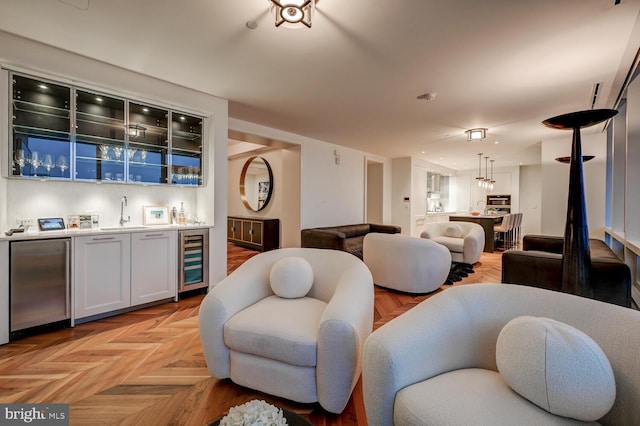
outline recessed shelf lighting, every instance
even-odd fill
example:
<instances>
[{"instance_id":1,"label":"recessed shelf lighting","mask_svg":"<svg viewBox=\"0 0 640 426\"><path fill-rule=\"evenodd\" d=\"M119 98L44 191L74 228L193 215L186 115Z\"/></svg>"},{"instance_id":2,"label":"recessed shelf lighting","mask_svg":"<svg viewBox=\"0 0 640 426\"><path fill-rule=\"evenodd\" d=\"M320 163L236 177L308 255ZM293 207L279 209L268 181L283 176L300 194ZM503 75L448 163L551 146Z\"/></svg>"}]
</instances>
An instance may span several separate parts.
<instances>
[{"instance_id":1,"label":"recessed shelf lighting","mask_svg":"<svg viewBox=\"0 0 640 426\"><path fill-rule=\"evenodd\" d=\"M141 111L145 112L149 112L149 109L145 107L141 109L143 110Z\"/></svg>"},{"instance_id":2,"label":"recessed shelf lighting","mask_svg":"<svg viewBox=\"0 0 640 426\"><path fill-rule=\"evenodd\" d=\"M44 84L39 84L38 87L44 90L48 90L48 86L47 86Z\"/></svg>"},{"instance_id":3,"label":"recessed shelf lighting","mask_svg":"<svg viewBox=\"0 0 640 426\"><path fill-rule=\"evenodd\" d=\"M97 97L94 99L98 102L103 102L103 99L101 97Z\"/></svg>"}]
</instances>

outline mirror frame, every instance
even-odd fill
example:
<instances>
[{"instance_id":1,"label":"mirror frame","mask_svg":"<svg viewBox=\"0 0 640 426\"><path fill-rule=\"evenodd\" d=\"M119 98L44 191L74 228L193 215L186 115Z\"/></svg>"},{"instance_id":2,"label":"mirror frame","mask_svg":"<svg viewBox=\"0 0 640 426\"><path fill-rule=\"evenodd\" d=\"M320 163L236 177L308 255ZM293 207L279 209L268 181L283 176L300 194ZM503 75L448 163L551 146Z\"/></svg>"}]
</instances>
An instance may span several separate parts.
<instances>
[{"instance_id":1,"label":"mirror frame","mask_svg":"<svg viewBox=\"0 0 640 426\"><path fill-rule=\"evenodd\" d=\"M241 199L245 207L250 210L256 212L263 210L269 203L272 196L273 188L273 175L271 167L268 161L264 158L260 156L251 156L245 163L242 170L240 178L240 191ZM253 161L258 159L263 161L266 166L268 172L270 185L268 191L267 196L262 206L257 209L254 209L249 202L246 195L245 186L245 180L247 171Z\"/></svg>"}]
</instances>

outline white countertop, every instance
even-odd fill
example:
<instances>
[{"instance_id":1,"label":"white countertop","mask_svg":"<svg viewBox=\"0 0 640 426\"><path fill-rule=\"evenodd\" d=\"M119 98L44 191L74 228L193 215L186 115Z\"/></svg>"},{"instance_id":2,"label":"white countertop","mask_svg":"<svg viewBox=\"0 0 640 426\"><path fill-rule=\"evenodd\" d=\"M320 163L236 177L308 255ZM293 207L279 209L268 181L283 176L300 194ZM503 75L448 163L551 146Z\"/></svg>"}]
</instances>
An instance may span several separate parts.
<instances>
[{"instance_id":1,"label":"white countertop","mask_svg":"<svg viewBox=\"0 0 640 426\"><path fill-rule=\"evenodd\" d=\"M172 230L183 230L205 228L209 228L213 226L209 224L189 224L187 225L153 225L147 226L141 225L117 226L107 226L98 228L84 229L72 229L45 231L30 231L21 232L8 236L3 231L0 237L0 241L4 240L13 241L52 238L61 238L78 236L97 235L111 233L142 232Z\"/></svg>"}]
</instances>

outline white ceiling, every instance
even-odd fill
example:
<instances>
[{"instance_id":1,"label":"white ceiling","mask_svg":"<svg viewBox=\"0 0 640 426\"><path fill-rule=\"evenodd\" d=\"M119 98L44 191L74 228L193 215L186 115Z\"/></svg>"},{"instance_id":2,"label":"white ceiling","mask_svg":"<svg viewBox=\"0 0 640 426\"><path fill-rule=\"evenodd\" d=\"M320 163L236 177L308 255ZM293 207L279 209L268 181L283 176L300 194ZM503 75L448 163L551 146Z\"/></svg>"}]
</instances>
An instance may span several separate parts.
<instances>
[{"instance_id":1,"label":"white ceiling","mask_svg":"<svg viewBox=\"0 0 640 426\"><path fill-rule=\"evenodd\" d=\"M478 151L491 156L499 166L539 162L539 141L559 137L571 138L569 133L545 128L540 122L551 116L590 108L593 84L602 83L596 108L613 108L638 47L640 0L584 0L320 0L310 29L276 29L268 0L0 0L0 29L230 100L229 116L387 157L419 156L452 169L475 168ZM475 127L488 127L488 138L480 143L467 143L464 130ZM437 93L434 101L421 101L415 97L426 92ZM259 26L251 31L244 24L253 19Z\"/></svg>"}]
</instances>

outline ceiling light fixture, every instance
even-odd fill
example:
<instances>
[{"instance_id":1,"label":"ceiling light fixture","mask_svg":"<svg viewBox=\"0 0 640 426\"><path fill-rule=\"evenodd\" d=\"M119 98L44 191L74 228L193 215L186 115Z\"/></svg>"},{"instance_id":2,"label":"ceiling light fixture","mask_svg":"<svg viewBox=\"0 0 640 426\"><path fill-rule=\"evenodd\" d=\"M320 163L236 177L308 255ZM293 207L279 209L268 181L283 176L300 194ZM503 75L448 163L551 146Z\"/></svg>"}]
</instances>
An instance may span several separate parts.
<instances>
[{"instance_id":1,"label":"ceiling light fixture","mask_svg":"<svg viewBox=\"0 0 640 426\"><path fill-rule=\"evenodd\" d=\"M268 0L272 3L272 8L275 14L275 26L278 27L282 26L289 28L301 28L303 25L310 29L312 25L312 17L315 6L316 0Z\"/></svg>"},{"instance_id":2,"label":"ceiling light fixture","mask_svg":"<svg viewBox=\"0 0 640 426\"><path fill-rule=\"evenodd\" d=\"M131 137L140 138L144 138L145 136L146 128L138 124L131 124L127 126L127 131L129 136Z\"/></svg>"},{"instance_id":3,"label":"ceiling light fixture","mask_svg":"<svg viewBox=\"0 0 640 426\"><path fill-rule=\"evenodd\" d=\"M485 139L487 130L486 128L473 128L475 129L470 129L465 132L467 135L467 141L475 141Z\"/></svg>"},{"instance_id":4,"label":"ceiling light fixture","mask_svg":"<svg viewBox=\"0 0 640 426\"><path fill-rule=\"evenodd\" d=\"M417 99L421 100L430 101L435 100L437 95L435 94L437 93L427 93L417 96Z\"/></svg>"}]
</instances>

